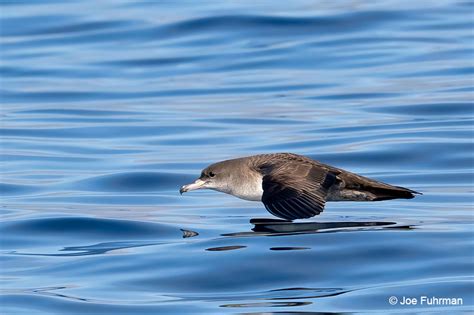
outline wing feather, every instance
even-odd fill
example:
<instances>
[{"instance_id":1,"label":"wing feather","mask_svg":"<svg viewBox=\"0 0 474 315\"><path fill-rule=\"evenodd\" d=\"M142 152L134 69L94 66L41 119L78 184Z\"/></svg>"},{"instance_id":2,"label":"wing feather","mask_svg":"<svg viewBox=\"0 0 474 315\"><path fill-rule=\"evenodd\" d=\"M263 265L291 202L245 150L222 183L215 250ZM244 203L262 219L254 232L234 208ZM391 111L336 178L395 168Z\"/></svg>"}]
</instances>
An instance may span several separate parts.
<instances>
[{"instance_id":1,"label":"wing feather","mask_svg":"<svg viewBox=\"0 0 474 315\"><path fill-rule=\"evenodd\" d=\"M291 220L302 218L308 218L317 215L323 211L328 191L335 181L336 175L331 173L328 169L312 163L308 163L298 160L284 160L280 161L274 161L269 165L265 165L265 174L263 177L263 192L262 201L269 212L276 216L284 219Z\"/></svg>"}]
</instances>

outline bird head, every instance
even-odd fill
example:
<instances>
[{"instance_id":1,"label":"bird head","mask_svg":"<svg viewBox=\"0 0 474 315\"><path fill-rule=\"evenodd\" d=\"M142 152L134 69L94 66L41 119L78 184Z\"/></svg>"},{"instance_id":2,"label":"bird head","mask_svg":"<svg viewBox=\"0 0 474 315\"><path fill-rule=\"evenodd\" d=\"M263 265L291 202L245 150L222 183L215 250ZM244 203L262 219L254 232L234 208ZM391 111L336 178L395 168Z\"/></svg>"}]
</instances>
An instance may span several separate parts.
<instances>
[{"instance_id":1,"label":"bird head","mask_svg":"<svg viewBox=\"0 0 474 315\"><path fill-rule=\"evenodd\" d=\"M223 192L226 192L228 189L228 183L227 179L232 176L229 172L229 168L226 168L226 164L227 160L222 162L216 163L209 166L202 170L200 177L192 183L185 185L181 186L180 193L182 194L189 191L201 189L211 189Z\"/></svg>"}]
</instances>

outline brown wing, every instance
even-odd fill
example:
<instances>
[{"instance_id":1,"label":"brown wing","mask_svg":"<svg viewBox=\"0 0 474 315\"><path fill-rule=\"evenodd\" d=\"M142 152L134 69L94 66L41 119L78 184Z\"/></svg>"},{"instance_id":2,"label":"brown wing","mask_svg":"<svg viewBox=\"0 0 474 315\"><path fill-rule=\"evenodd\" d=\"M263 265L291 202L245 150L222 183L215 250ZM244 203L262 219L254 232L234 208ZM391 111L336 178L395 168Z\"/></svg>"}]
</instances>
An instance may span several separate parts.
<instances>
[{"instance_id":1,"label":"brown wing","mask_svg":"<svg viewBox=\"0 0 474 315\"><path fill-rule=\"evenodd\" d=\"M285 159L279 163L274 162L265 168L265 174L263 178L263 192L262 201L269 212L278 217L289 220L312 217L322 212L324 207L328 190L338 179L335 174L320 165L293 160L289 160Z\"/></svg>"}]
</instances>

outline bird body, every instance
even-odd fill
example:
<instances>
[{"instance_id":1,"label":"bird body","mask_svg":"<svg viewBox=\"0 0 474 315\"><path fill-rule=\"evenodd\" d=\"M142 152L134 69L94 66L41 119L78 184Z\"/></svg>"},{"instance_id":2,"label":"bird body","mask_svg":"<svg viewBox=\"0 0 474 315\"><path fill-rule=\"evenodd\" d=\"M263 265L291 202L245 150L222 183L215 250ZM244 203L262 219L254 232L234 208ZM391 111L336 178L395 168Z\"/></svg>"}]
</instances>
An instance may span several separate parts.
<instances>
[{"instance_id":1,"label":"bird body","mask_svg":"<svg viewBox=\"0 0 474 315\"><path fill-rule=\"evenodd\" d=\"M274 153L257 155L218 162L207 167L202 171L201 175L194 183L182 186L180 192L184 192L199 189L211 189L230 194L242 199L254 201L262 201L269 212L278 217L288 220L312 217L322 212L326 201L376 201L400 198L411 199L418 192L402 187L390 185L331 166L322 163L300 155L289 153Z\"/></svg>"}]
</instances>

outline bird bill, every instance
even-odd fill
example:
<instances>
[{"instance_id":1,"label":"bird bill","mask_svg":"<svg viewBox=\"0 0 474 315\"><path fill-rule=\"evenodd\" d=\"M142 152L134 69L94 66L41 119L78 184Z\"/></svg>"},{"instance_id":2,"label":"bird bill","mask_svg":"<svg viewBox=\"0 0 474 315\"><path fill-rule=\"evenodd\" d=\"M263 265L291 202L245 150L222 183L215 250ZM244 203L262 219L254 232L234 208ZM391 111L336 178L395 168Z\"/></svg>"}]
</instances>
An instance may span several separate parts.
<instances>
[{"instance_id":1,"label":"bird bill","mask_svg":"<svg viewBox=\"0 0 474 315\"><path fill-rule=\"evenodd\" d=\"M206 183L206 182L200 179L197 179L194 183L188 184L181 187L180 192L182 194L186 192L203 188Z\"/></svg>"}]
</instances>

